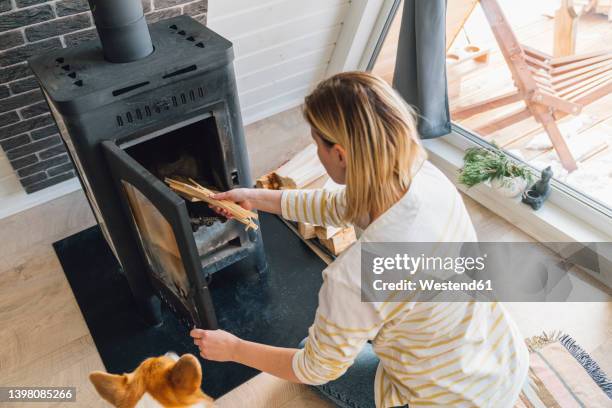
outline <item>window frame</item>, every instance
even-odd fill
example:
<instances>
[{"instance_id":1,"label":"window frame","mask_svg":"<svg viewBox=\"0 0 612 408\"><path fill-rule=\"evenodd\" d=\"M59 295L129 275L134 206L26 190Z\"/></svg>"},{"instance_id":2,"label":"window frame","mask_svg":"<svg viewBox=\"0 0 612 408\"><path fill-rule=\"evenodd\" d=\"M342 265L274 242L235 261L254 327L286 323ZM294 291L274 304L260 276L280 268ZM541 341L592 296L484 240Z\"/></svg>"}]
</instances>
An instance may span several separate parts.
<instances>
[{"instance_id":1,"label":"window frame","mask_svg":"<svg viewBox=\"0 0 612 408\"><path fill-rule=\"evenodd\" d=\"M430 155L430 160L442 170L457 187L461 191L482 205L541 242L612 242L612 209L593 198L562 182L555 179L551 182L552 192L548 200L540 210L535 211L521 202L519 198L509 199L498 194L487 184L478 185L469 189L457 183L457 174L463 163L463 156L466 149L472 147L493 147L474 132L452 121L452 130L450 134L423 142ZM384 0L379 9L376 23L373 28L360 63L354 69L370 71L374 65L395 14L400 11L401 0ZM612 270L601 274L590 274L608 286L612 286ZM508 156L532 169L535 176L539 177L540 171L508 152L504 151Z\"/></svg>"},{"instance_id":2,"label":"window frame","mask_svg":"<svg viewBox=\"0 0 612 408\"><path fill-rule=\"evenodd\" d=\"M608 224L609 228L602 228L607 234L612 236L612 209L607 207L606 205L553 177L551 184L554 193L549 198L548 202L552 203L573 214L578 215L586 221L595 226ZM494 147L476 133L468 129L453 121L452 124L453 133L443 137L449 143L454 146L464 150L470 147ZM510 157L514 160L531 169L535 176L538 177L541 171L507 151L502 150L504 154Z\"/></svg>"},{"instance_id":3,"label":"window frame","mask_svg":"<svg viewBox=\"0 0 612 408\"><path fill-rule=\"evenodd\" d=\"M612 209L593 198L568 185L553 178L552 185L553 191L547 203L556 205L565 211L578 217L607 235L612 239ZM397 12L401 12L400 7L402 0L384 0L380 5L377 12L378 16L371 33L370 39L364 50L359 66L354 68L368 71L372 69L384 42L386 35ZM468 148L477 146L486 147L493 147L474 132L453 121L452 126L452 132L448 135L440 137L441 139L453 146L464 151ZM537 169L508 152L504 151L508 156L532 169L537 177L540 173ZM436 149L432 145L429 149Z\"/></svg>"}]
</instances>

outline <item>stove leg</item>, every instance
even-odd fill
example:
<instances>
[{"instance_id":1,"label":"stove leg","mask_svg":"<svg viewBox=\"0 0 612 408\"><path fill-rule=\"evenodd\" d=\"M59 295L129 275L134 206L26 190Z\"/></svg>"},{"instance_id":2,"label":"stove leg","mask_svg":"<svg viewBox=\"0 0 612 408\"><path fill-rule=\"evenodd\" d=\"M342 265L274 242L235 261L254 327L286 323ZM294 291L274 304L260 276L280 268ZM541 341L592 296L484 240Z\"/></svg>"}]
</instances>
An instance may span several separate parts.
<instances>
[{"instance_id":1,"label":"stove leg","mask_svg":"<svg viewBox=\"0 0 612 408\"><path fill-rule=\"evenodd\" d=\"M140 317L147 326L156 327L161 326L163 323L161 308L161 302L157 295L153 292L152 288L146 277L146 272L134 263L134 257L126 257L124 261L127 266L120 271L125 276L136 306L137 311Z\"/></svg>"},{"instance_id":2,"label":"stove leg","mask_svg":"<svg viewBox=\"0 0 612 408\"><path fill-rule=\"evenodd\" d=\"M258 273L263 273L267 271L268 267L267 259L266 259L261 232L260 230L256 231L252 229L248 231L248 235L250 240L255 243L255 246L252 254L252 258L255 264L255 267Z\"/></svg>"},{"instance_id":3,"label":"stove leg","mask_svg":"<svg viewBox=\"0 0 612 408\"><path fill-rule=\"evenodd\" d=\"M263 274L268 270L268 264L265 253L261 236L259 236L256 245L253 255L255 263L255 267L258 273Z\"/></svg>"}]
</instances>

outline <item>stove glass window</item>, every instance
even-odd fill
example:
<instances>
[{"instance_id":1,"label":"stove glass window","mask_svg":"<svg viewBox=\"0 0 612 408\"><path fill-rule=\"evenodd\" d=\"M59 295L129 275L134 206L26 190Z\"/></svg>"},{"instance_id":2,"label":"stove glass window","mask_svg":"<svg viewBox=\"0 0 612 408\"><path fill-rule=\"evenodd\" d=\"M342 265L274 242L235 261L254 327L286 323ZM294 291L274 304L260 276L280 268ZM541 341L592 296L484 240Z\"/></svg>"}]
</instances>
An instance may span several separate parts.
<instances>
[{"instance_id":1,"label":"stove glass window","mask_svg":"<svg viewBox=\"0 0 612 408\"><path fill-rule=\"evenodd\" d=\"M186 299L189 292L189 282L185 271L175 235L171 226L151 201L134 186L126 181L122 182L145 254L148 263L153 274L181 298Z\"/></svg>"}]
</instances>

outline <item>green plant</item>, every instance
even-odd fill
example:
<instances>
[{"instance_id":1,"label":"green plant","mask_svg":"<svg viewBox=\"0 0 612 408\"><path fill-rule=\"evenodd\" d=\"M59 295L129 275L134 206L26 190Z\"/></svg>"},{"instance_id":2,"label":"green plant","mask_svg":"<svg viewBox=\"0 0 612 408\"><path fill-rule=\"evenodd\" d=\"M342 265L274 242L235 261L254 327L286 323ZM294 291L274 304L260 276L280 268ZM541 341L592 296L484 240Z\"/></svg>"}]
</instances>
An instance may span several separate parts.
<instances>
[{"instance_id":1,"label":"green plant","mask_svg":"<svg viewBox=\"0 0 612 408\"><path fill-rule=\"evenodd\" d=\"M515 162L505 154L499 150L491 150L483 148L471 148L466 151L464 158L464 165L459 174L458 181L466 186L471 187L480 183L495 179L514 178L518 177L527 181L527 184L531 184L533 177L532 172L527 168Z\"/></svg>"}]
</instances>

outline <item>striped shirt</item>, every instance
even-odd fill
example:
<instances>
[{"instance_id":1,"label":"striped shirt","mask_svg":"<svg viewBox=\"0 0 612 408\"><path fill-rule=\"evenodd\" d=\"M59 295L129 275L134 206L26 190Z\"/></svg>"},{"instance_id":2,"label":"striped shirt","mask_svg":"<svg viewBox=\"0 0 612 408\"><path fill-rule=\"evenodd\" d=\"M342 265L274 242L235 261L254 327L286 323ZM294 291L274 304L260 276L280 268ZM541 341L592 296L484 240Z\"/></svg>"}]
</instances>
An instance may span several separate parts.
<instances>
[{"instance_id":1,"label":"striped shirt","mask_svg":"<svg viewBox=\"0 0 612 408\"><path fill-rule=\"evenodd\" d=\"M294 373L301 382L313 385L323 384L339 377L348 369L366 342L370 341L380 361L373 386L377 407L395 407L407 404L411 407L511 407L516 401L527 376L528 352L518 330L503 306L497 303L469 302L361 302L360 245L364 242L463 242L476 241L476 234L460 195L450 181L429 162L425 162L413 179L409 191L394 205L367 227L356 242L323 271L323 284L319 293L319 305L304 348L296 353L292 361ZM316 190L285 190L281 198L282 215L287 219L327 226L343 226L342 216L346 201L344 188L336 191Z\"/></svg>"}]
</instances>

